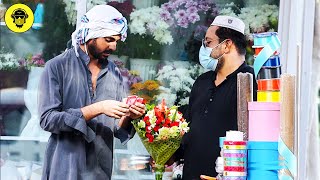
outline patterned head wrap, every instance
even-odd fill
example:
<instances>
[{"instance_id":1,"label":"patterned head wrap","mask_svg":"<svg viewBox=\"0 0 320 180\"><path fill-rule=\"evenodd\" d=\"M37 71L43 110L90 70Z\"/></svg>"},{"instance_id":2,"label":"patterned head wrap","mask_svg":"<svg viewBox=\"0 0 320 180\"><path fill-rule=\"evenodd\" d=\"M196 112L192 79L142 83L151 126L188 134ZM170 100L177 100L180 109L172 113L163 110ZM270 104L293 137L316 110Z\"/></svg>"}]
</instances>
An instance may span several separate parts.
<instances>
[{"instance_id":1,"label":"patterned head wrap","mask_svg":"<svg viewBox=\"0 0 320 180\"><path fill-rule=\"evenodd\" d=\"M72 34L72 45L74 46L86 43L90 39L91 39L116 35L121 35L121 41L125 41L127 34L127 21L118 10L108 5L97 5L88 11L81 19L81 23L78 29L75 30ZM76 54L78 56L77 48L75 48Z\"/></svg>"}]
</instances>

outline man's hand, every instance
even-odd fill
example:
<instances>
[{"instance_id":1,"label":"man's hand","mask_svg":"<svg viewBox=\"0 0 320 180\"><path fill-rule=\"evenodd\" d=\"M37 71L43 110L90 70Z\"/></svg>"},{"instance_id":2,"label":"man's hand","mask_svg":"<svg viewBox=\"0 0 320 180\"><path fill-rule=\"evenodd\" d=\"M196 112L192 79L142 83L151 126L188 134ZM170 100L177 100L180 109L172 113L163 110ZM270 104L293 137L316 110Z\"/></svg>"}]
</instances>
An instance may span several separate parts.
<instances>
[{"instance_id":1,"label":"man's hand","mask_svg":"<svg viewBox=\"0 0 320 180\"><path fill-rule=\"evenodd\" d=\"M175 163L174 159L175 161L175 156L174 155L172 156L171 157L165 164L165 166L166 168L173 165L173 163ZM150 155L149 163L152 168L152 171L156 170L155 169L155 164L156 164L152 157Z\"/></svg>"},{"instance_id":2,"label":"man's hand","mask_svg":"<svg viewBox=\"0 0 320 180\"><path fill-rule=\"evenodd\" d=\"M106 100L99 102L99 103L101 110L101 112L111 117L113 117L119 119L123 116L125 116L129 111L129 107L126 103L113 100Z\"/></svg>"},{"instance_id":3,"label":"man's hand","mask_svg":"<svg viewBox=\"0 0 320 180\"><path fill-rule=\"evenodd\" d=\"M129 113L129 106L125 103L113 100L105 100L103 101L97 102L95 103L81 108L81 111L85 120L88 121L89 121L93 118L101 114L105 114L111 117L117 118L119 119L122 117L126 115L126 113Z\"/></svg>"},{"instance_id":4,"label":"man's hand","mask_svg":"<svg viewBox=\"0 0 320 180\"><path fill-rule=\"evenodd\" d=\"M135 119L139 118L143 115L145 114L145 105L141 103L136 102L135 104L130 106L129 111L129 115L128 115L131 119Z\"/></svg>"},{"instance_id":5,"label":"man's hand","mask_svg":"<svg viewBox=\"0 0 320 180\"><path fill-rule=\"evenodd\" d=\"M216 178L204 175L202 175L200 176L201 180L216 180Z\"/></svg>"}]
</instances>

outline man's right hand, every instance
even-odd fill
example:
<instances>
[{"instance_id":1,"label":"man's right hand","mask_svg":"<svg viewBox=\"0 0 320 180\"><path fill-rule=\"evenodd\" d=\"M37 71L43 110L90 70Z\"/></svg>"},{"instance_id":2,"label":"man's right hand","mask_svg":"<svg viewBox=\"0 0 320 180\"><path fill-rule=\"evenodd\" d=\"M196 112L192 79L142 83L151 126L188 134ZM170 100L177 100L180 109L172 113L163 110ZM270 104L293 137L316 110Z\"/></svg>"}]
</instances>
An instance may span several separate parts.
<instances>
[{"instance_id":1,"label":"man's right hand","mask_svg":"<svg viewBox=\"0 0 320 180\"><path fill-rule=\"evenodd\" d=\"M127 115L125 114L129 112L129 105L126 104L126 103L113 100L104 100L81 108L82 113L86 121L89 121L93 118L101 114L105 114L108 116L120 119L121 117Z\"/></svg>"},{"instance_id":2,"label":"man's right hand","mask_svg":"<svg viewBox=\"0 0 320 180\"><path fill-rule=\"evenodd\" d=\"M113 100L105 100L100 102L99 101L99 105L101 109L101 111L102 113L107 115L111 117L113 117L119 119L123 116L125 116L129 111L129 105L126 104L126 103Z\"/></svg>"}]
</instances>

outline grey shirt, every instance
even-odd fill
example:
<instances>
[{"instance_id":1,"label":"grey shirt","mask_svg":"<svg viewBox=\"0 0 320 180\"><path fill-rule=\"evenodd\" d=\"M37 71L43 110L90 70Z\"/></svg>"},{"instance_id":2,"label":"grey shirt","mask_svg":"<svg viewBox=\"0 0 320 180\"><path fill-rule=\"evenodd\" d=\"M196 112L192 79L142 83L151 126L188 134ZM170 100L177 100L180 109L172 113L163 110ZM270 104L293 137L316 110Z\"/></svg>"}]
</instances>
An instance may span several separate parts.
<instances>
[{"instance_id":1,"label":"grey shirt","mask_svg":"<svg viewBox=\"0 0 320 180\"><path fill-rule=\"evenodd\" d=\"M76 57L74 48L70 49L47 62L41 80L39 90L39 112L41 116L40 124L43 129L52 133L48 142L43 169L42 179L59 180L78 180L101 179L106 180L111 179L113 156L113 142L114 136L119 138L123 144L130 139L134 133L132 126L127 129L117 127L118 121L106 115L100 115L86 123L80 108L103 100L116 100L121 101L125 94L122 78L119 70L113 62L106 60L103 64L97 80L96 91L93 92L91 73L88 68L89 58L78 46L79 57Z\"/></svg>"}]
</instances>

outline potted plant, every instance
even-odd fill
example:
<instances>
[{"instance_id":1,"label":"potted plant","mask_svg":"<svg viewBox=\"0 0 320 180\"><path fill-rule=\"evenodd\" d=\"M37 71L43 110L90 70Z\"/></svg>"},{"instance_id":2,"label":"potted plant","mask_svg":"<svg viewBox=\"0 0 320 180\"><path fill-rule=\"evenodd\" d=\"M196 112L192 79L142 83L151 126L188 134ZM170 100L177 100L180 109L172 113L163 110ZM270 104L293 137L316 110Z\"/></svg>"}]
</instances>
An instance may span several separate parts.
<instances>
[{"instance_id":1,"label":"potted plant","mask_svg":"<svg viewBox=\"0 0 320 180\"><path fill-rule=\"evenodd\" d=\"M0 89L16 87L20 87L25 88L27 83L28 73L28 71L19 64L19 60L17 56L14 54L10 52L6 51L2 48L1 50L0 48L0 80L1 78L0 85Z\"/></svg>"}]
</instances>

